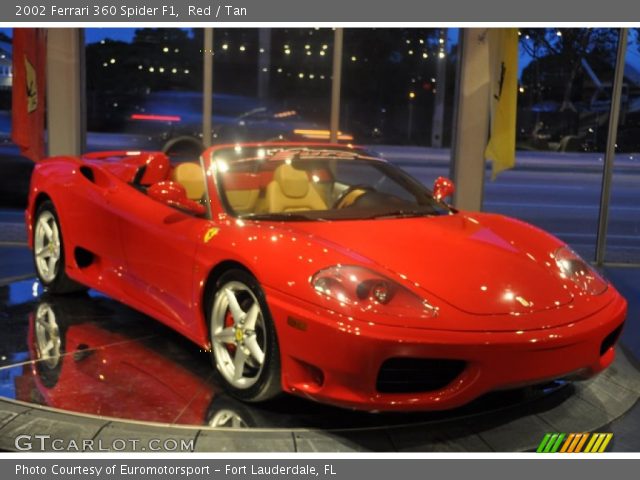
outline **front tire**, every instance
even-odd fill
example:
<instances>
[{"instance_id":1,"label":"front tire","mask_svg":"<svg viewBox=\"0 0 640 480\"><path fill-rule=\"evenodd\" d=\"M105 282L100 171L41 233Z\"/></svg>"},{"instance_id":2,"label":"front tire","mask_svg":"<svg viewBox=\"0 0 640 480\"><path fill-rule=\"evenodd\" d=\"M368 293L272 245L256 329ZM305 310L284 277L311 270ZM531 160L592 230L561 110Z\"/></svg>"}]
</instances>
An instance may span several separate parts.
<instances>
[{"instance_id":1,"label":"front tire","mask_svg":"<svg viewBox=\"0 0 640 480\"><path fill-rule=\"evenodd\" d=\"M243 270L234 269L226 272L218 279L208 308L212 359L223 384L229 393L242 400L250 402L262 402L273 398L281 393L280 355L276 333L263 291L254 277Z\"/></svg>"},{"instance_id":2,"label":"front tire","mask_svg":"<svg viewBox=\"0 0 640 480\"><path fill-rule=\"evenodd\" d=\"M35 267L38 278L47 291L56 294L71 293L86 290L86 288L70 279L67 275L65 269L65 259L63 239L59 220L52 202L48 200L40 205L36 212L33 233L33 255Z\"/></svg>"}]
</instances>

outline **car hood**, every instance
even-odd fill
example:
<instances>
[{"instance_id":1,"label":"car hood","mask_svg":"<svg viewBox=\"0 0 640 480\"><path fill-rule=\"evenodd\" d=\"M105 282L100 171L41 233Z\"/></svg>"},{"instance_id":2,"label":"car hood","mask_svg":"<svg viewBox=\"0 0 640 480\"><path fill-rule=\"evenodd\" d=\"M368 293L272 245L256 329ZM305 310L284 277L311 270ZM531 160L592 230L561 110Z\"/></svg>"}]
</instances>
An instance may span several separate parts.
<instances>
[{"instance_id":1,"label":"car hood","mask_svg":"<svg viewBox=\"0 0 640 480\"><path fill-rule=\"evenodd\" d=\"M297 224L295 228L331 244L353 258L355 263L360 263L363 257L391 272L423 292L429 301L435 296L462 311L482 315L519 314L551 309L571 302L573 298L565 280L561 278L551 255L562 243L555 238L525 223L495 215L458 213L454 215L362 221L338 221Z\"/></svg>"}]
</instances>

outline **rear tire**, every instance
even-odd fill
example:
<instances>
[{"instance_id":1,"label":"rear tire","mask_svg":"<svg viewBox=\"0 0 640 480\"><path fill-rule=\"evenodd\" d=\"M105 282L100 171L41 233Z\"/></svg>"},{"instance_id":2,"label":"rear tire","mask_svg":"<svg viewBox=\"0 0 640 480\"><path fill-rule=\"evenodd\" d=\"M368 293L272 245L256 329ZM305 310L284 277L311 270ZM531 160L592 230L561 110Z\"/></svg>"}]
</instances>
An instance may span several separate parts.
<instances>
[{"instance_id":1,"label":"rear tire","mask_svg":"<svg viewBox=\"0 0 640 480\"><path fill-rule=\"evenodd\" d=\"M87 288L69 278L65 270L65 254L61 226L56 211L52 202L47 200L40 205L36 212L33 233L33 255L35 268L38 278L46 290L51 293L58 294L72 293L86 290Z\"/></svg>"},{"instance_id":2,"label":"rear tire","mask_svg":"<svg viewBox=\"0 0 640 480\"><path fill-rule=\"evenodd\" d=\"M226 390L238 399L249 402L260 402L272 399L282 392L281 381L280 355L276 333L264 294L256 279L244 270L234 269L226 272L218 279L208 302L208 313L212 361Z\"/></svg>"}]
</instances>

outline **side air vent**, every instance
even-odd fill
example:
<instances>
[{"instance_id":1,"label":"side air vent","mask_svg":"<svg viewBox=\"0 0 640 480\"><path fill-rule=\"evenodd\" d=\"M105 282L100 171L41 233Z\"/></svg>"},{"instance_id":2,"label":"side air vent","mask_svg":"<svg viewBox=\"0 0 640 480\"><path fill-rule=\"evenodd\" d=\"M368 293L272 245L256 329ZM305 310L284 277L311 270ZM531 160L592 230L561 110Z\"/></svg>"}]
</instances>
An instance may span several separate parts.
<instances>
[{"instance_id":1,"label":"side air vent","mask_svg":"<svg viewBox=\"0 0 640 480\"><path fill-rule=\"evenodd\" d=\"M83 165L78 168L80 174L88 180L97 186L103 188L110 188L113 184L112 180L109 177L100 167L96 167L87 165Z\"/></svg>"},{"instance_id":2,"label":"side air vent","mask_svg":"<svg viewBox=\"0 0 640 480\"><path fill-rule=\"evenodd\" d=\"M95 183L95 179L93 171L90 167L85 166L81 166L79 169L80 173L91 182Z\"/></svg>"},{"instance_id":3,"label":"side air vent","mask_svg":"<svg viewBox=\"0 0 640 480\"><path fill-rule=\"evenodd\" d=\"M95 255L91 252L81 247L76 247L74 251L74 255L75 261L79 268L84 268L88 267L93 263L95 259Z\"/></svg>"},{"instance_id":4,"label":"side air vent","mask_svg":"<svg viewBox=\"0 0 640 480\"><path fill-rule=\"evenodd\" d=\"M146 172L147 166L146 164L141 166L137 169L137 170L132 182L133 185L136 186L142 185L142 181L145 174Z\"/></svg>"}]
</instances>

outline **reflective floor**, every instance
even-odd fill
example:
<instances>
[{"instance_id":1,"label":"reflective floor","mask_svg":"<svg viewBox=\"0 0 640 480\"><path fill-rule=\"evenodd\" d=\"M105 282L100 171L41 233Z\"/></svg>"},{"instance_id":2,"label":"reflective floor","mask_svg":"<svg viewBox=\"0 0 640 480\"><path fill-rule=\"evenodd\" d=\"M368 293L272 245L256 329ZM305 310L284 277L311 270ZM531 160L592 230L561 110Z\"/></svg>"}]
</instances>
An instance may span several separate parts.
<instances>
[{"instance_id":1,"label":"reflective floor","mask_svg":"<svg viewBox=\"0 0 640 480\"><path fill-rule=\"evenodd\" d=\"M81 295L55 297L44 294L38 282L32 279L14 282L0 289L0 319L4 332L0 339L0 396L69 411L117 418L175 424L219 426L235 428L257 427L268 428L309 428L338 429L409 424L481 415L491 415L502 409L539 402L544 396L546 402L560 402L572 392L573 386L556 383L533 388L492 393L463 408L448 412L413 414L368 414L320 405L287 395L267 405L253 406L236 401L223 393L216 382L208 353L148 317L95 292Z\"/></svg>"}]
</instances>

